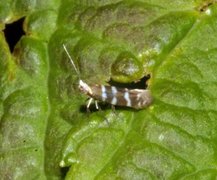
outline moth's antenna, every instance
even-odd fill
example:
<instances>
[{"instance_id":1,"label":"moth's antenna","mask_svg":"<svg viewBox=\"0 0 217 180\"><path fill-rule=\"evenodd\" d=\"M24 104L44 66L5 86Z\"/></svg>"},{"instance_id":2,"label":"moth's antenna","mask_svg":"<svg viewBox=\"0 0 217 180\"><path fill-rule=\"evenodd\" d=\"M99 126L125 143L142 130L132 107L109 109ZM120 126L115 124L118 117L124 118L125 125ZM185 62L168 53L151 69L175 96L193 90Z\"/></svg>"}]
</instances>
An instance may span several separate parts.
<instances>
[{"instance_id":1,"label":"moth's antenna","mask_svg":"<svg viewBox=\"0 0 217 180\"><path fill-rule=\"evenodd\" d=\"M71 62L71 63L73 66L79 78L80 78L80 74L78 70L75 65L74 60L73 62L72 58L67 50L65 45L63 43L63 47L65 51Z\"/></svg>"}]
</instances>

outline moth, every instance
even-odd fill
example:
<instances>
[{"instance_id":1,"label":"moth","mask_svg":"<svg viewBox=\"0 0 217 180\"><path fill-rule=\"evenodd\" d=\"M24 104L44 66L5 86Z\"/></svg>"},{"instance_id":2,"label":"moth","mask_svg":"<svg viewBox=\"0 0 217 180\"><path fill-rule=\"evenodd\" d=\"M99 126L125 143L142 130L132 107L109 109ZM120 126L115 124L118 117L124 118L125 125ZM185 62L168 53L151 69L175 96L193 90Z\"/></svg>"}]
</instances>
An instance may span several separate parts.
<instances>
[{"instance_id":1,"label":"moth","mask_svg":"<svg viewBox=\"0 0 217 180\"><path fill-rule=\"evenodd\" d=\"M80 91L84 94L86 94L89 98L87 105L88 110L90 106L93 101L95 102L96 109L99 109L98 102L99 101L105 102L116 106L123 106L132 108L137 109L142 109L148 106L152 103L152 98L150 90L142 89L135 89L121 88L113 86L105 85L99 85L97 84L93 85L89 85L82 80L80 78L80 74L78 70L75 65L75 64L66 48L64 44L63 43L63 47L73 66L79 78L79 83L78 87Z\"/></svg>"}]
</instances>

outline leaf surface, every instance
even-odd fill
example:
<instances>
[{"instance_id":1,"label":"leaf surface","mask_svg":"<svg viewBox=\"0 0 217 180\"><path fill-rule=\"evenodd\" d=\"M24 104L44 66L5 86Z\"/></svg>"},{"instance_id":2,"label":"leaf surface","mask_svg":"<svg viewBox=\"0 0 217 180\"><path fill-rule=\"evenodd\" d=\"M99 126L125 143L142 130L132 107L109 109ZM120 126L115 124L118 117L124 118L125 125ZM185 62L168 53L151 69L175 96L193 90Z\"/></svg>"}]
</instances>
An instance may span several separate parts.
<instances>
[{"instance_id":1,"label":"leaf surface","mask_svg":"<svg viewBox=\"0 0 217 180\"><path fill-rule=\"evenodd\" d=\"M217 104L216 106L217 73L217 6L214 1L210 4L203 1L161 1L157 0L131 1L62 1L30 2L18 0L14 2L0 3L0 10L1 30L8 23L20 17L25 16L24 28L26 35L18 42L12 55L9 50L2 31L0 35L0 130L1 152L0 172L3 179L215 179L217 174L216 167ZM109 106L105 106L102 111L93 111L87 115L85 108L85 95L80 93L77 86L79 78L63 49L64 43L79 70L79 77L89 84L107 84L111 77L117 83L127 83L137 81L149 74L151 78L146 82L155 101L147 108L139 111L127 108L117 108L114 113Z\"/></svg>"}]
</instances>

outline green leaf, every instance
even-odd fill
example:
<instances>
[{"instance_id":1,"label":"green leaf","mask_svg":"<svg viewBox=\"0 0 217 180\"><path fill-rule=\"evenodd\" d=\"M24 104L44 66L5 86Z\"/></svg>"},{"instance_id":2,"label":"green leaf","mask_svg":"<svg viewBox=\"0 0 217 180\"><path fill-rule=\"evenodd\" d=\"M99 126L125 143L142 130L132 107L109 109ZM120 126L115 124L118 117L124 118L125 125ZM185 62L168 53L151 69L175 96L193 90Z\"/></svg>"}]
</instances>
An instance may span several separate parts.
<instances>
[{"instance_id":1,"label":"green leaf","mask_svg":"<svg viewBox=\"0 0 217 180\"><path fill-rule=\"evenodd\" d=\"M0 29L4 29L6 24L25 16L24 29L26 34L20 39L11 55L3 33L0 33L0 156L0 174L3 179L216 179L217 173L216 147L217 129L217 97L216 93L217 87L217 6L215 2L198 0L182 1L159 0L123 1L34 1L18 0L13 2L9 1L0 4ZM135 82L147 75L151 76L147 83L154 100L150 106L140 111L128 108L117 108L114 113L109 106L104 108L100 111L93 111L88 114L85 109L85 101L87 97L78 90L78 82L79 78L63 49L64 43L80 72L80 79L89 84L106 84L111 79L118 83Z\"/></svg>"}]
</instances>

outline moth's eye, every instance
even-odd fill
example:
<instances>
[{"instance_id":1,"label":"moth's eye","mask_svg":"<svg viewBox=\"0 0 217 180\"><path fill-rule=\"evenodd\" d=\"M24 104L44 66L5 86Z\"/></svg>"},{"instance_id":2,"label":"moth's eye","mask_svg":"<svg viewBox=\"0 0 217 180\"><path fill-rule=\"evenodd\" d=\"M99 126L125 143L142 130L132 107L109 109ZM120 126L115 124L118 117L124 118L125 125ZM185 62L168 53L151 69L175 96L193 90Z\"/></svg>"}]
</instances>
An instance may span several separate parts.
<instances>
[{"instance_id":1,"label":"moth's eye","mask_svg":"<svg viewBox=\"0 0 217 180\"><path fill-rule=\"evenodd\" d=\"M83 86L80 85L78 86L79 90L83 92L84 90Z\"/></svg>"}]
</instances>

